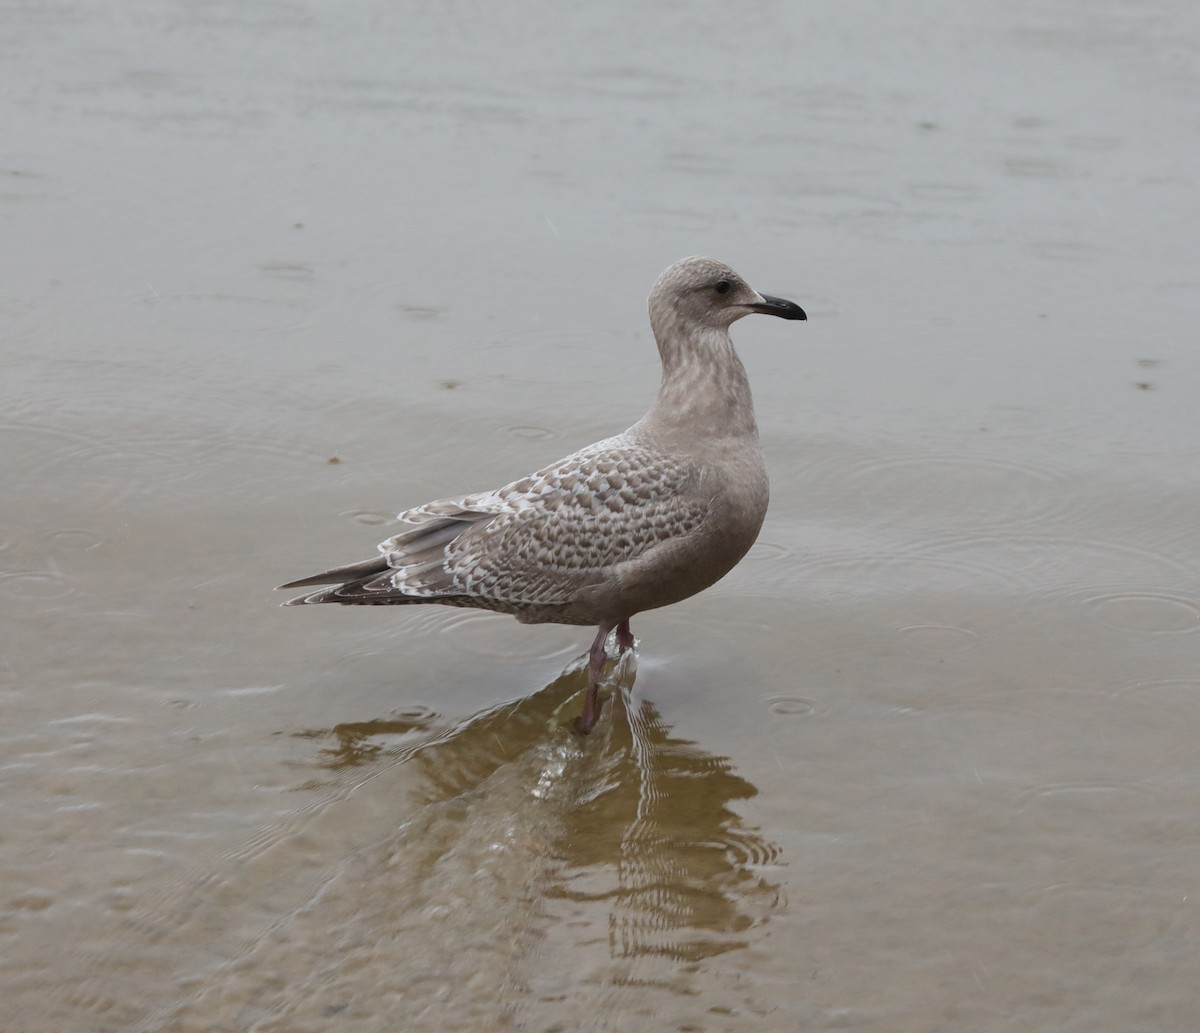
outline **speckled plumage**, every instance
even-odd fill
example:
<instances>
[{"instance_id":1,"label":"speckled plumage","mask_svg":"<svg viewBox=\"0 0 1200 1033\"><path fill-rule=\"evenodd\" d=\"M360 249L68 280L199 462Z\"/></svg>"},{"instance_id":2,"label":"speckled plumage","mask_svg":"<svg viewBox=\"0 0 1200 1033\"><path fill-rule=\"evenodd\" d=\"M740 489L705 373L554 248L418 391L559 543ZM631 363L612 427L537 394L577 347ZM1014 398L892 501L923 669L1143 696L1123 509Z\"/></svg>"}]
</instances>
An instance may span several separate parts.
<instances>
[{"instance_id":1,"label":"speckled plumage","mask_svg":"<svg viewBox=\"0 0 1200 1033\"><path fill-rule=\"evenodd\" d=\"M622 434L600 441L497 490L427 503L398 515L410 527L379 545L379 557L281 586L334 585L289 603L398 604L435 603L508 612L522 622L598 625L590 659L588 696L580 726L586 732L597 718L596 692L607 635L616 627L622 649L633 643L627 622L635 613L676 602L706 588L730 570L754 542L766 512L768 489L747 377L727 332L733 320L755 311L803 320L804 312L795 304L757 294L727 266L708 259L690 257L672 265L658 278L649 300L651 321L664 367L658 399L644 418Z\"/></svg>"}]
</instances>

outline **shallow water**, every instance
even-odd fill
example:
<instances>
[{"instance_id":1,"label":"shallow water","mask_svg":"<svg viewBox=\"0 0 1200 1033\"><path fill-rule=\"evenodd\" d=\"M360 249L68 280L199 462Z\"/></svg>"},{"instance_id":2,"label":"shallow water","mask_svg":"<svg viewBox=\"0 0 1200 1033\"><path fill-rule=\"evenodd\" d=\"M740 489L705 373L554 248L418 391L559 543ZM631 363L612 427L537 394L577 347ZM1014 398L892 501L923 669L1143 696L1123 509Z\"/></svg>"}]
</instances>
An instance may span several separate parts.
<instances>
[{"instance_id":1,"label":"shallow water","mask_svg":"<svg viewBox=\"0 0 1200 1033\"><path fill-rule=\"evenodd\" d=\"M1200 862L1195 832L1200 691L1197 182L1200 18L1183 3L860 4L810 11L785 3L492 8L276 3L129 3L28 3L4 11L0 182L0 462L7 488L0 516L0 995L5 1033L349 1029L1001 1030L1188 1030L1194 1022ZM658 368L641 301L660 268L687 253L709 253L808 310L808 324L746 319L734 332L752 379L774 487L768 524L746 563L702 597L634 620L641 648L619 669L599 733L572 736L588 634L465 611L279 610L273 584L367 554L401 506L502 482L632 422L652 399Z\"/></svg>"}]
</instances>

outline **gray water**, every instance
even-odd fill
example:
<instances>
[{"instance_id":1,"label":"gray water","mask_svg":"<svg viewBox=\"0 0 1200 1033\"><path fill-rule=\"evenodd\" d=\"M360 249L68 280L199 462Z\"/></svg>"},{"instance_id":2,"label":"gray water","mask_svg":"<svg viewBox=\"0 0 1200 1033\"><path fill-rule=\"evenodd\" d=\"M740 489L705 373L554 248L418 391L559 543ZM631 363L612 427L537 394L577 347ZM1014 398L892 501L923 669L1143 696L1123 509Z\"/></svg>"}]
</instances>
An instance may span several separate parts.
<instances>
[{"instance_id":1,"label":"gray water","mask_svg":"<svg viewBox=\"0 0 1200 1033\"><path fill-rule=\"evenodd\" d=\"M1200 16L1184 2L605 4L66 2L11 5L0 14L0 462L5 488L0 517L0 1027L7 1033L361 1030L580 1030L1149 1031L1194 1029L1200 931L1198 565ZM728 261L757 288L803 304L808 324L746 319L734 331L754 387L774 496L760 542L734 574L699 598L635 619L640 651L615 671L601 729L575 736L588 632L456 610L279 609L274 584L370 553L398 508L499 484L633 422L653 398L659 372L642 300L661 268L693 252Z\"/></svg>"}]
</instances>

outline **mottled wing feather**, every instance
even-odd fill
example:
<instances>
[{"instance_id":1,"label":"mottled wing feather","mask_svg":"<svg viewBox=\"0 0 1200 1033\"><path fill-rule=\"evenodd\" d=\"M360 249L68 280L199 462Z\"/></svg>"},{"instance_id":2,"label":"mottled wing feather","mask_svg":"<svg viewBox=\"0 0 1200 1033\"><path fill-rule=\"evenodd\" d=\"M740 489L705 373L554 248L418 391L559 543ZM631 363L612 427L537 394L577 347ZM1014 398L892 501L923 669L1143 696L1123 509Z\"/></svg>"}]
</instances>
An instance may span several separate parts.
<instances>
[{"instance_id":1,"label":"mottled wing feather","mask_svg":"<svg viewBox=\"0 0 1200 1033\"><path fill-rule=\"evenodd\" d=\"M697 473L687 460L653 451L623 436L598 443L497 491L430 503L401 514L401 519L416 525L379 546L392 571L362 585L360 590L382 602L387 595L434 600L453 596L491 601L497 608L567 604L581 589L604 579L613 567L641 556L658 544L689 534L699 526L707 512L707 502L697 494Z\"/></svg>"}]
</instances>

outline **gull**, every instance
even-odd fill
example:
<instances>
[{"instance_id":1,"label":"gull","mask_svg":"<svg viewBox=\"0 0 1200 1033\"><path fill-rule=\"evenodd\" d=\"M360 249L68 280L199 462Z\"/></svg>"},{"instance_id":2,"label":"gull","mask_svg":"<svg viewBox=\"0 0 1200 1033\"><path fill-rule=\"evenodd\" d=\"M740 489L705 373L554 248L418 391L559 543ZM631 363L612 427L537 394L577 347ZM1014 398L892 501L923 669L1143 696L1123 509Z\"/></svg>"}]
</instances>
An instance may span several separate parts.
<instances>
[{"instance_id":1,"label":"gull","mask_svg":"<svg viewBox=\"0 0 1200 1033\"><path fill-rule=\"evenodd\" d=\"M708 258L689 256L671 265L658 278L648 298L650 322L661 358L662 376L657 398L645 416L621 434L594 443L499 489L426 503L398 514L406 529L380 544L376 557L290 582L283 589L333 585L283 604L402 605L428 603L485 609L513 615L519 622L596 626L597 632L589 652L587 691L577 729L590 733L601 711L598 693L611 632L621 655L635 644L629 620L641 612L679 602L714 584L733 568L755 542L767 510L769 491L748 378L728 332L734 322L752 312L805 321L806 313L794 302L758 293L728 266Z\"/></svg>"}]
</instances>

